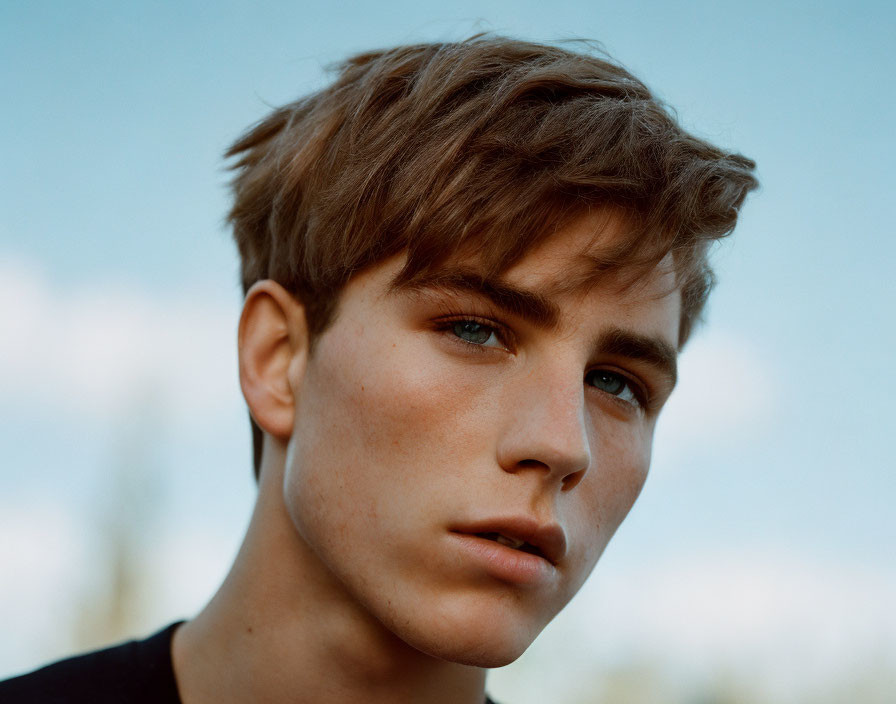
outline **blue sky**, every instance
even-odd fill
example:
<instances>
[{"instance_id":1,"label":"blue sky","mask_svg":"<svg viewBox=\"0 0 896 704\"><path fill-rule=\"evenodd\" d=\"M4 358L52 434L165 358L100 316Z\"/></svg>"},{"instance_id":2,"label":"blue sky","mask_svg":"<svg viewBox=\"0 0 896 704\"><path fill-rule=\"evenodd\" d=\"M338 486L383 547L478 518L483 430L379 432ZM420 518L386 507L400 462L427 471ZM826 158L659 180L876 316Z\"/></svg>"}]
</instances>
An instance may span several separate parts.
<instances>
[{"instance_id":1,"label":"blue sky","mask_svg":"<svg viewBox=\"0 0 896 704\"><path fill-rule=\"evenodd\" d=\"M874 595L896 585L891 549L896 541L894 462L891 457L896 377L893 371L896 242L892 218L896 110L891 83L896 71L896 11L885 3L492 2L274 3L5 3L0 9L0 176L0 517L12 579L4 578L1 622L14 624L0 636L0 675L66 648L50 627L26 618L55 598L53 614L70 608L46 580L81 584L94 557L92 517L111 501L108 473L123 445L146 448L157 533L147 554L172 596L161 597L145 620L187 616L206 596L233 553L251 507L248 431L237 388L232 332L239 306L236 255L222 224L228 201L221 153L238 134L266 111L323 83L322 67L355 51L411 41L460 38L482 29L540 40L595 38L674 106L689 129L757 160L762 189L748 200L738 232L715 253L720 281L704 328L682 358L682 384L659 427L653 472L640 502L608 551L577 619L592 619L614 637L601 643L600 657L612 660L654 638L663 650L662 628L640 630L605 606L614 598L643 611L629 585L645 574L656 583L719 579L734 606L799 617L751 635L759 652L774 642L795 643L831 614L854 648L876 642L896 664L896 625L876 611ZM694 660L750 640L708 607L694 611ZM186 535L204 551L190 588L177 589L172 565L192 562L173 536ZM707 600L697 583L653 619L654 624ZM751 600L744 573L768 589L765 611Z\"/></svg>"}]
</instances>

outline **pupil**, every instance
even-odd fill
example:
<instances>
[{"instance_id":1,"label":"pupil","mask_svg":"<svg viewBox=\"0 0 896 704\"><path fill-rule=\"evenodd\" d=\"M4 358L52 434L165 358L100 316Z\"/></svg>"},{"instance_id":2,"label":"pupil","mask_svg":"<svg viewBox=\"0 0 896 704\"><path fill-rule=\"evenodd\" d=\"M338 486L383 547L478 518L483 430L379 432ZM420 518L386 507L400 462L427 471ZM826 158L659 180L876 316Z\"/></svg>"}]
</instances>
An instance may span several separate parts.
<instances>
[{"instance_id":1,"label":"pupil","mask_svg":"<svg viewBox=\"0 0 896 704\"><path fill-rule=\"evenodd\" d=\"M624 380L620 376L607 372L599 371L591 372L589 383L594 386L610 394L617 395L621 393L624 388L625 384Z\"/></svg>"},{"instance_id":2,"label":"pupil","mask_svg":"<svg viewBox=\"0 0 896 704\"><path fill-rule=\"evenodd\" d=\"M488 341L491 334L490 329L478 323L471 321L460 321L454 324L454 333L460 338L472 343L479 344L483 344Z\"/></svg>"}]
</instances>

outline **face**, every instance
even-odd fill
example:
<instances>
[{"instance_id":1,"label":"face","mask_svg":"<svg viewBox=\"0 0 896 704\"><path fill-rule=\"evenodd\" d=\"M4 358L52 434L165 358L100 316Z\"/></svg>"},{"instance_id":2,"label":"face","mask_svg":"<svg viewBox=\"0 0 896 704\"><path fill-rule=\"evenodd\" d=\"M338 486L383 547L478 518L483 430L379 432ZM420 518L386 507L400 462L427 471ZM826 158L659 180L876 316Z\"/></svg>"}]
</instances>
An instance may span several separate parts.
<instances>
[{"instance_id":1,"label":"face","mask_svg":"<svg viewBox=\"0 0 896 704\"><path fill-rule=\"evenodd\" d=\"M609 281L572 291L563 286L589 262L584 255L613 233L608 227L595 242L593 220L582 220L544 242L495 281L483 284L474 277L475 261L459 261L412 287L394 289L390 284L404 261L395 257L357 276L344 288L336 321L320 337L298 384L295 427L287 451L283 496L292 521L318 562L316 568L331 576L343 595L411 646L446 660L488 667L504 665L516 659L581 586L638 495L647 475L653 430L658 413L674 385L674 346L678 333L680 298L671 272L662 265L641 285L624 291Z\"/></svg>"}]
</instances>

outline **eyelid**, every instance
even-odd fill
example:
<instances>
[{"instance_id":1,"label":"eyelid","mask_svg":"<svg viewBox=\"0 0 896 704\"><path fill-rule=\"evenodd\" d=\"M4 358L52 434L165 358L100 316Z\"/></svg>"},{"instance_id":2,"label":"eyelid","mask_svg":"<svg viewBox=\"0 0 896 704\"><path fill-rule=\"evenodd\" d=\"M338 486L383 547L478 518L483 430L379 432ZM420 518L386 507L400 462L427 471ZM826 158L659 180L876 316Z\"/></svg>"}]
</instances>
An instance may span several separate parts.
<instances>
[{"instance_id":1,"label":"eyelid","mask_svg":"<svg viewBox=\"0 0 896 704\"><path fill-rule=\"evenodd\" d=\"M505 350L509 352L513 352L515 340L512 331L503 322L487 317L467 312L458 312L454 313L446 312L434 322L438 331L449 331L454 323L468 321L473 322L491 329L494 333ZM464 341L457 338L461 343L482 352L497 349L495 348Z\"/></svg>"},{"instance_id":2,"label":"eyelid","mask_svg":"<svg viewBox=\"0 0 896 704\"><path fill-rule=\"evenodd\" d=\"M641 380L638 376L614 366L598 365L587 369L585 373L585 379L592 372L603 371L618 375L623 379L630 389L632 394L635 398L637 407L641 410L648 412L652 410L654 406L653 400L653 394L648 384ZM596 387L589 384L588 386L599 393L605 393L617 402L631 406L631 403L622 399L617 395L610 394Z\"/></svg>"}]
</instances>

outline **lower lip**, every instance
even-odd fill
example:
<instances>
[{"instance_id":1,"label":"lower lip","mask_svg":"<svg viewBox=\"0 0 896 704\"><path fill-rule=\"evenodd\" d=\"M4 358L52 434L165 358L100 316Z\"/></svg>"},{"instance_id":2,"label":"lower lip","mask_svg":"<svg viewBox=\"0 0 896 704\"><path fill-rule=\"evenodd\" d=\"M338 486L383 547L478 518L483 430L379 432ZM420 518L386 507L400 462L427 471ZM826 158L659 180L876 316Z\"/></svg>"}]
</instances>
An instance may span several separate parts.
<instances>
[{"instance_id":1,"label":"lower lip","mask_svg":"<svg viewBox=\"0 0 896 704\"><path fill-rule=\"evenodd\" d=\"M538 586L545 585L553 579L556 573L555 566L542 557L511 548L495 541L470 534L452 532L451 535L457 545L462 550L489 575L501 581L523 586Z\"/></svg>"}]
</instances>

